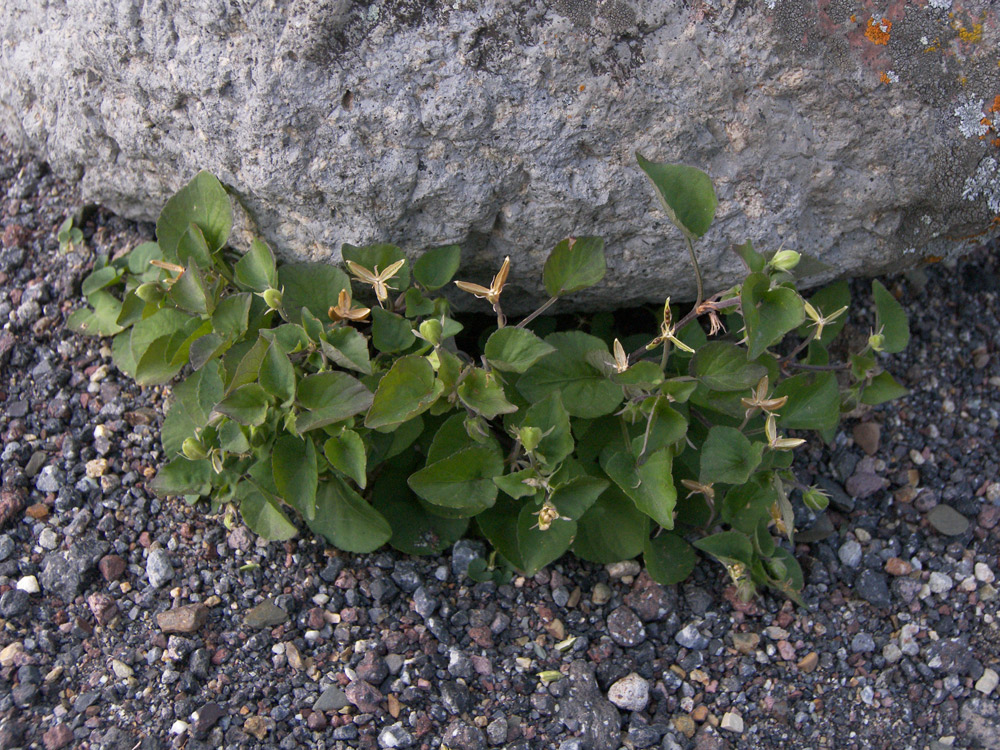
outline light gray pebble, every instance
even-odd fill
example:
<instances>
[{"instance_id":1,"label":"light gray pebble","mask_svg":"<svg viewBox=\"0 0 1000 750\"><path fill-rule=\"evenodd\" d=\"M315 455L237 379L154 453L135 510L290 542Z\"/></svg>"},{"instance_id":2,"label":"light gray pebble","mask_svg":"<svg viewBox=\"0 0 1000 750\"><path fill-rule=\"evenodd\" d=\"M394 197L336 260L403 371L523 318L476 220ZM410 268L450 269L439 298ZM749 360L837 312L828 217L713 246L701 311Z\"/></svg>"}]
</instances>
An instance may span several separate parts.
<instances>
[{"instance_id":1,"label":"light gray pebble","mask_svg":"<svg viewBox=\"0 0 1000 750\"><path fill-rule=\"evenodd\" d=\"M47 550L53 550L57 548L59 544L59 535L50 527L43 528L38 537L38 544L43 548Z\"/></svg>"},{"instance_id":2,"label":"light gray pebble","mask_svg":"<svg viewBox=\"0 0 1000 750\"><path fill-rule=\"evenodd\" d=\"M54 493L58 492L63 483L63 476L61 471L55 465L50 465L43 468L38 475L35 482L35 487L39 492L50 493Z\"/></svg>"},{"instance_id":3,"label":"light gray pebble","mask_svg":"<svg viewBox=\"0 0 1000 750\"><path fill-rule=\"evenodd\" d=\"M0 538L0 562L5 561L13 552L15 548L15 544L9 535L2 535Z\"/></svg>"},{"instance_id":4,"label":"light gray pebble","mask_svg":"<svg viewBox=\"0 0 1000 750\"><path fill-rule=\"evenodd\" d=\"M699 650L706 648L710 640L701 634L693 622L687 625L675 635L675 639L678 644L688 649Z\"/></svg>"},{"instance_id":5,"label":"light gray pebble","mask_svg":"<svg viewBox=\"0 0 1000 750\"><path fill-rule=\"evenodd\" d=\"M146 572L149 583L155 588L159 588L173 578L174 574L174 570L168 554L166 550L159 548L151 551L147 559L146 566Z\"/></svg>"},{"instance_id":6,"label":"light gray pebble","mask_svg":"<svg viewBox=\"0 0 1000 750\"><path fill-rule=\"evenodd\" d=\"M407 748L413 746L415 741L412 735L406 730L401 722L397 722L382 729L378 736L378 743L381 748Z\"/></svg>"},{"instance_id":7,"label":"light gray pebble","mask_svg":"<svg viewBox=\"0 0 1000 750\"><path fill-rule=\"evenodd\" d=\"M849 539L838 549L838 557L845 566L853 568L860 564L862 557L862 546L855 540Z\"/></svg>"},{"instance_id":8,"label":"light gray pebble","mask_svg":"<svg viewBox=\"0 0 1000 750\"><path fill-rule=\"evenodd\" d=\"M851 648L853 653L867 653L875 651L876 645L871 634L864 632L858 632L853 638L851 642Z\"/></svg>"},{"instance_id":9,"label":"light gray pebble","mask_svg":"<svg viewBox=\"0 0 1000 750\"><path fill-rule=\"evenodd\" d=\"M939 594L947 593L954 585L951 577L946 574L935 571L930 574L928 582L929 587L932 593Z\"/></svg>"}]
</instances>

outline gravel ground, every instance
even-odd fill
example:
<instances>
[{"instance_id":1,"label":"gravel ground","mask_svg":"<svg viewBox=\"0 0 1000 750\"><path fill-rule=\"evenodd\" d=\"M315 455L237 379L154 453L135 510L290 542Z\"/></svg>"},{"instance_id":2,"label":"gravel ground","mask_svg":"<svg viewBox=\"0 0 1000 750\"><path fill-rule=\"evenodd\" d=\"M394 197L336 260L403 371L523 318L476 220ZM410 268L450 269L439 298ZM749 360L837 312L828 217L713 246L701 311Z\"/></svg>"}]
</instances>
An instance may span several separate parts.
<instances>
[{"instance_id":1,"label":"gravel ground","mask_svg":"<svg viewBox=\"0 0 1000 750\"><path fill-rule=\"evenodd\" d=\"M388 550L369 556L342 556L309 539L268 544L178 501L161 502L144 489L159 460L158 430L166 389L140 390L114 369L106 343L71 335L62 327L65 315L80 304L79 283L95 252L118 252L149 236L151 231L98 210L85 223L86 248L60 256L54 230L78 201L73 189L0 142L3 244L0 248L0 471L0 748L398 748L612 750L624 748L1000 748L997 588L1000 508L998 421L1000 414L1000 261L988 250L885 282L900 293L910 315L915 340L890 366L913 391L903 401L848 419L832 447L814 446L800 457L800 469L831 488L835 503L802 537L796 551L806 573L805 609L769 595L741 605L716 564L704 563L686 585L665 588L650 582L636 562L600 567L566 559L536 576L499 586L469 581L463 571L479 543L461 542L448 557L412 559ZM865 334L871 314L860 301L852 313ZM545 685L537 675L554 670L563 677Z\"/></svg>"}]
</instances>

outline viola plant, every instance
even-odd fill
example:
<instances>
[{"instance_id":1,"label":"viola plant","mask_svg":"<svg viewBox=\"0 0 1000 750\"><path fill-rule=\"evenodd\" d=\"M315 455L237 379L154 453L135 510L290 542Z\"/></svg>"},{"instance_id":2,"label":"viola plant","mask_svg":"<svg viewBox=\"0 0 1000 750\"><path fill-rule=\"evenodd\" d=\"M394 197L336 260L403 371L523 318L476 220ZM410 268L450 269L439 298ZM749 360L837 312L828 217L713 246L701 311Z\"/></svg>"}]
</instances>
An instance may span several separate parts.
<instances>
[{"instance_id":1,"label":"viola plant","mask_svg":"<svg viewBox=\"0 0 1000 750\"><path fill-rule=\"evenodd\" d=\"M267 540L288 540L305 527L345 552L369 552L387 543L409 555L439 554L466 533L484 536L496 551L470 572L484 579L514 568L530 576L568 551L599 564L643 556L651 577L663 583L681 582L697 564L697 549L722 563L744 598L763 584L795 598L803 580L793 554L795 500L817 511L828 502L820 490L800 484L791 468L793 451L806 441L788 431L810 431L831 440L842 413L906 393L879 364L879 353L903 350L909 335L903 308L880 283L872 283L878 322L865 346L842 364L832 363L829 348L844 326L849 287L842 281L802 299L794 275L807 261L791 250L764 256L748 243L736 248L748 271L742 284L705 296L694 244L715 218L716 196L709 176L691 167L651 162L638 158L669 218L686 239L697 284L697 301L687 310L666 302L648 334L617 337L572 329L539 336L537 316L557 301L602 281L606 270L603 241L596 237L569 238L556 245L544 265L542 281L549 298L536 312L513 324L503 312L503 292L513 263L506 258L488 286L456 280L457 288L485 301L497 318L481 352L460 351L455 337L463 328L440 291L451 284L461 260L455 245L430 249L413 262L396 245L343 246L346 271L323 263L279 263L259 239L241 256L228 245L233 212L226 188L203 171L167 203L157 222L156 239L115 260L100 259L82 287L90 305L71 315L69 326L80 333L111 337L115 365L144 386L170 383L181 373L161 430L165 462L152 482L154 492L204 503L230 520L237 510L248 527Z\"/></svg>"}]
</instances>

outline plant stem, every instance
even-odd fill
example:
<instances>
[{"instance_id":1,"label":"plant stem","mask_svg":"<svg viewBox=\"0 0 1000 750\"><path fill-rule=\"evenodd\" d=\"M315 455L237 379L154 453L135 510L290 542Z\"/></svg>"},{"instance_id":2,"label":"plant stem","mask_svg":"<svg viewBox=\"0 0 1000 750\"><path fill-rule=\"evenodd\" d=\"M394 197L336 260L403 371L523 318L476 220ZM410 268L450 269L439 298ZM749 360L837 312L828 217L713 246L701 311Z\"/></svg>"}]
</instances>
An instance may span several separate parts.
<instances>
[{"instance_id":1,"label":"plant stem","mask_svg":"<svg viewBox=\"0 0 1000 750\"><path fill-rule=\"evenodd\" d=\"M703 281L696 255L691 238L685 233L685 237L689 251L697 285L697 300L695 308L699 306L703 300Z\"/></svg>"},{"instance_id":2,"label":"plant stem","mask_svg":"<svg viewBox=\"0 0 1000 750\"><path fill-rule=\"evenodd\" d=\"M850 365L846 363L842 363L831 365L808 365L795 362L785 362L784 366L792 367L797 369L813 371L845 371L850 369Z\"/></svg>"},{"instance_id":3,"label":"plant stem","mask_svg":"<svg viewBox=\"0 0 1000 750\"><path fill-rule=\"evenodd\" d=\"M787 355L781 358L779 364L793 360L795 356L808 346L815 337L816 330L814 327L805 339L794 349Z\"/></svg>"},{"instance_id":4,"label":"plant stem","mask_svg":"<svg viewBox=\"0 0 1000 750\"><path fill-rule=\"evenodd\" d=\"M557 301L558 297L551 297L537 309L517 324L516 328L524 328L529 323L542 314Z\"/></svg>"}]
</instances>

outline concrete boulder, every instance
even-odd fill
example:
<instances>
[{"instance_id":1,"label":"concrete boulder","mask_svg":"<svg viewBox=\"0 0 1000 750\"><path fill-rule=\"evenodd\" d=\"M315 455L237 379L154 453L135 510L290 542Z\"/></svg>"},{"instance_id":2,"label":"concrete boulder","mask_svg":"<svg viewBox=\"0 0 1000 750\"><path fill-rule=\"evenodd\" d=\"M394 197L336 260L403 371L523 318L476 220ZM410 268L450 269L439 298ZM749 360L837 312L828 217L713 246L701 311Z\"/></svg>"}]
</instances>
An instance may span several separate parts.
<instances>
[{"instance_id":1,"label":"concrete boulder","mask_svg":"<svg viewBox=\"0 0 1000 750\"><path fill-rule=\"evenodd\" d=\"M541 295L540 268L549 250L565 236L596 234L606 238L609 273L601 287L573 298L577 306L607 306L694 296L681 236L668 225L632 155L689 163L712 174L721 201L715 225L699 246L709 291L731 283L740 267L729 245L751 239L759 249L791 248L814 254L843 274L873 273L960 251L998 235L1000 193L1000 11L988 0L883 3L883 16L860 12L853 4L780 0L673 3L656 0L462 0L458 2L314 0L174 0L113 2L6 0L0 8L0 128L17 146L40 153L59 174L81 178L83 195L132 218L153 219L167 197L202 168L214 172L238 197L255 227L283 257L338 260L341 243L395 242L410 251L457 241L467 252L462 277L488 282L504 254L514 256L510 286L520 289L522 307Z\"/></svg>"}]
</instances>

